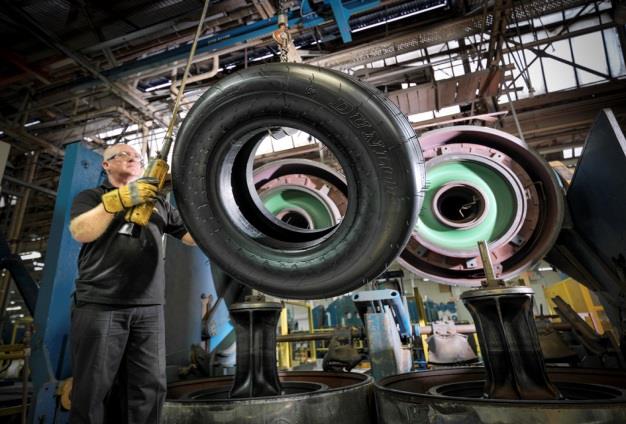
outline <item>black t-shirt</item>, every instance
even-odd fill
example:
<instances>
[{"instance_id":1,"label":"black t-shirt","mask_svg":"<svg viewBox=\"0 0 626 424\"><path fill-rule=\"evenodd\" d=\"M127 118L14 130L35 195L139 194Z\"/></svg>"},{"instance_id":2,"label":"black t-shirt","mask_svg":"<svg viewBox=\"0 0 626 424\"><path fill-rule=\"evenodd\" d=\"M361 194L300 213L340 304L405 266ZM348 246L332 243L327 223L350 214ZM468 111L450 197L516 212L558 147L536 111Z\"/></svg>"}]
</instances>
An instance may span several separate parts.
<instances>
[{"instance_id":1,"label":"black t-shirt","mask_svg":"<svg viewBox=\"0 0 626 424\"><path fill-rule=\"evenodd\" d=\"M148 305L164 303L164 261L162 237L164 232L180 239L186 232L182 219L176 210L167 202L159 198L155 204L155 210L147 227L138 227L140 234L136 237L119 233L124 228L128 228L128 224L124 222L124 212L117 213L110 225L100 237L92 242L83 244L78 259L78 277L76 281L76 300L82 302L122 305ZM82 191L74 198L70 214L72 219L96 207L101 201L101 195L115 188L106 180L102 185L96 188Z\"/></svg>"}]
</instances>

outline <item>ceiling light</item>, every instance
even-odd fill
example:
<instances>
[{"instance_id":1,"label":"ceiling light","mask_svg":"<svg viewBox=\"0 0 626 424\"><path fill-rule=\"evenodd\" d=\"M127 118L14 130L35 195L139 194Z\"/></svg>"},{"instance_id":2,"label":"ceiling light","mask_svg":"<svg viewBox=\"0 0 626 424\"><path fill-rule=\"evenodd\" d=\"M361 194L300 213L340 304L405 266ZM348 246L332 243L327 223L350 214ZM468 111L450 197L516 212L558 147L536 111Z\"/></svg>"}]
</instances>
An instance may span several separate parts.
<instances>
[{"instance_id":1,"label":"ceiling light","mask_svg":"<svg viewBox=\"0 0 626 424\"><path fill-rule=\"evenodd\" d=\"M33 252L22 252L19 254L22 260L24 261L36 259L41 258L42 256L41 252L35 251L31 251Z\"/></svg>"},{"instance_id":2,"label":"ceiling light","mask_svg":"<svg viewBox=\"0 0 626 424\"><path fill-rule=\"evenodd\" d=\"M173 82L169 81L165 83L164 83L149 87L143 91L148 92L149 92L157 90L163 88L169 87L173 84L171 83Z\"/></svg>"},{"instance_id":3,"label":"ceiling light","mask_svg":"<svg viewBox=\"0 0 626 424\"><path fill-rule=\"evenodd\" d=\"M392 22L400 20L436 9L442 8L447 6L447 2L434 6L428 8L417 10L413 12L403 15L377 22L373 24L361 27L351 30L352 33L360 32L361 31L379 26Z\"/></svg>"},{"instance_id":4,"label":"ceiling light","mask_svg":"<svg viewBox=\"0 0 626 424\"><path fill-rule=\"evenodd\" d=\"M274 55L275 54L272 53L259 57L252 59L251 60L252 62L267 59L274 56Z\"/></svg>"}]
</instances>

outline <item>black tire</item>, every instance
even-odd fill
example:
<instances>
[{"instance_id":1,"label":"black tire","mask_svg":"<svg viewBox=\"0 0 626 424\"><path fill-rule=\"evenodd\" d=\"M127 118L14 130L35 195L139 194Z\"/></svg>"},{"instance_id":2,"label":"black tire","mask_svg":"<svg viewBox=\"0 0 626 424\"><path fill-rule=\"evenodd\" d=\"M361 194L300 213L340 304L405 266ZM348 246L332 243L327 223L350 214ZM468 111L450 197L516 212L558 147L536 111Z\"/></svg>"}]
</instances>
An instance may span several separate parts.
<instances>
[{"instance_id":1,"label":"black tire","mask_svg":"<svg viewBox=\"0 0 626 424\"><path fill-rule=\"evenodd\" d=\"M205 93L195 104L185 119L178 134L173 157L174 192L180 211L194 238L207 255L234 278L260 291L280 297L299 298L323 298L341 294L358 287L382 273L403 249L413 229L421 203L421 191L424 181L423 159L415 134L405 116L378 91L341 73L300 64L268 64L247 69L222 80ZM262 206L254 188L251 175L254 150L263 134L275 127L297 128L314 136L331 149L343 168L348 184L348 207L342 223L322 233L303 234L282 226Z\"/></svg>"}]
</instances>

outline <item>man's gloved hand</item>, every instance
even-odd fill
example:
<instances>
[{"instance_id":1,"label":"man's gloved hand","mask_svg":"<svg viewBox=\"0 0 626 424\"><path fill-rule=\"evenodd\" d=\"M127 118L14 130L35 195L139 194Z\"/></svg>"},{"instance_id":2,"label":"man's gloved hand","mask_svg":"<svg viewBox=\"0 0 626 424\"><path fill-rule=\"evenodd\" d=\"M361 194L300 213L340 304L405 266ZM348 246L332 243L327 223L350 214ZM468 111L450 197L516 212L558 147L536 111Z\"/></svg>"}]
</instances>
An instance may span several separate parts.
<instances>
[{"instance_id":1,"label":"man's gloved hand","mask_svg":"<svg viewBox=\"0 0 626 424\"><path fill-rule=\"evenodd\" d=\"M150 177L143 177L126 185L110 191L102 195L102 203L106 211L110 213L116 213L128 208L145 203L156 197L159 183L158 179Z\"/></svg>"}]
</instances>

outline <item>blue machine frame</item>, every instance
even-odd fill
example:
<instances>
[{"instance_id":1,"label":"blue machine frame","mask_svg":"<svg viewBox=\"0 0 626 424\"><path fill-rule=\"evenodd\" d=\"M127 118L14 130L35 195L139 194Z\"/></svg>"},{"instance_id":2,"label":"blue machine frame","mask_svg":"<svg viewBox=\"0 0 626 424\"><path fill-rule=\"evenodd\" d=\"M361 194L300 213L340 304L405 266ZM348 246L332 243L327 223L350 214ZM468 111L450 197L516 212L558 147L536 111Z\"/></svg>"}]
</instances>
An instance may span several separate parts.
<instances>
[{"instance_id":1,"label":"blue machine frame","mask_svg":"<svg viewBox=\"0 0 626 424\"><path fill-rule=\"evenodd\" d=\"M68 413L57 408L56 390L59 382L71 375L69 341L70 313L74 283L77 273L77 260L81 245L73 239L69 233L70 211L72 201L75 195L81 191L98 185L103 177L101 164L102 156L77 142L67 145L58 189L45 261L45 265L35 311L34 323L35 327L32 343L32 368L33 398L29 421L44 424L66 422Z\"/></svg>"},{"instance_id":2,"label":"blue machine frame","mask_svg":"<svg viewBox=\"0 0 626 424\"><path fill-rule=\"evenodd\" d=\"M412 328L409 314L398 291L389 289L382 289L378 290L364 291L356 293L352 297L353 302L358 305L371 305L370 309L372 312L378 309L383 310L382 305L389 306L393 313L394 318L398 326L400 338L404 341L410 340L412 336ZM375 304L380 304L379 308L375 308Z\"/></svg>"}]
</instances>

